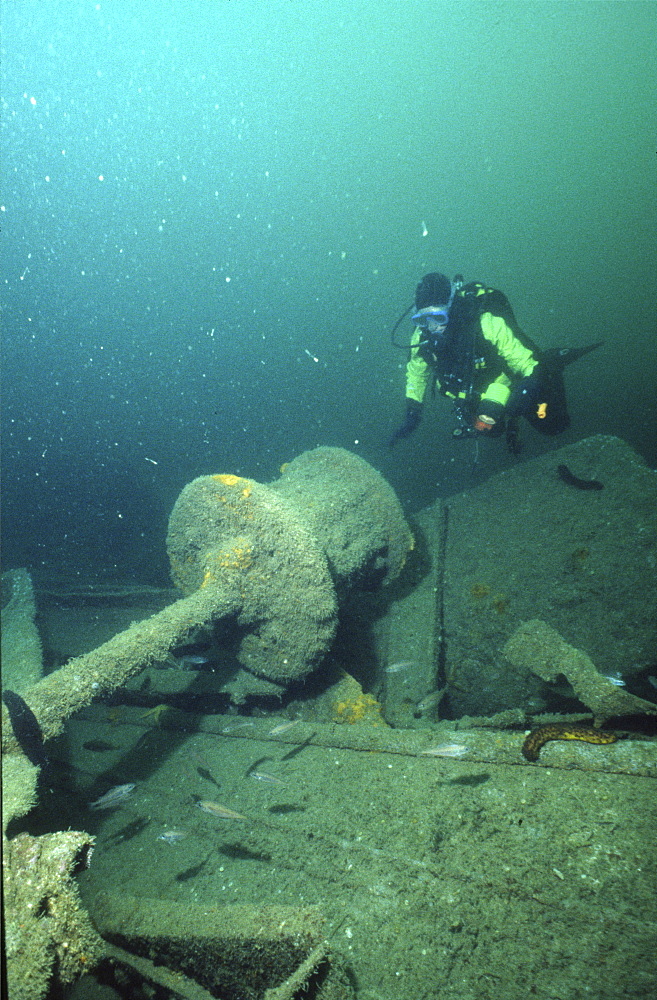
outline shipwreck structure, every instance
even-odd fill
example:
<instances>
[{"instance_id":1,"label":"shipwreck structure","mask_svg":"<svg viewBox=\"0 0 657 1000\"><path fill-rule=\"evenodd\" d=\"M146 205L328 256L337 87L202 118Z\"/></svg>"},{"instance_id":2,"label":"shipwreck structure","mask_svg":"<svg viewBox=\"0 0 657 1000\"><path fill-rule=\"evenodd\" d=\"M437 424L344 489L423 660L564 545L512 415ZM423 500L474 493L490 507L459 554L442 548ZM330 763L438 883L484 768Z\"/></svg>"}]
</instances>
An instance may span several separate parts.
<instances>
[{"instance_id":1,"label":"shipwreck structure","mask_svg":"<svg viewBox=\"0 0 657 1000\"><path fill-rule=\"evenodd\" d=\"M602 990L637 995L652 985L655 808L646 790L657 777L654 687L654 603L655 475L618 439L599 436L513 467L461 495L438 501L413 519L418 552L388 601L352 598L398 578L414 542L393 491L366 462L340 449L320 448L297 457L267 486L237 475L202 476L184 488L170 516L167 544L175 590L136 596L134 587L114 587L112 604L101 588L39 589L40 630L29 575L19 569L3 577L3 797L5 929L11 1000L37 1000L92 968L124 996L132 989L192 1000L228 995L235 1000L349 999L354 990L408 998L431 989L479 995L482 963L492 974L496 992L513 991L508 965L508 940L526 943L512 972L525 992L541 964L543 993L571 989L574 961L586 976L615 930ZM617 737L599 744L554 738L531 764L520 751L527 728L581 723L603 725ZM51 825L39 827L44 809L30 817L49 758L67 768L67 788L52 796ZM205 673L166 660L198 634L209 634L217 657ZM122 782L136 783L126 805L112 813L86 812L87 804ZM579 491L556 474L559 462L604 484L603 490ZM47 676L41 676L41 642L70 660ZM619 892L634 901L632 922L618 903ZM643 862L623 869L620 883L618 858L640 856ZM53 645L54 623L69 640ZM246 692L248 719L236 710ZM628 974L626 951L638 959ZM601 919L590 921L592 898Z\"/></svg>"},{"instance_id":2,"label":"shipwreck structure","mask_svg":"<svg viewBox=\"0 0 657 1000\"><path fill-rule=\"evenodd\" d=\"M34 805L44 742L60 733L66 720L75 712L119 687L146 665L162 659L196 629L230 619L241 631L237 657L244 671L240 689L277 690L317 669L329 648L337 627L340 602L359 587L373 588L397 577L414 542L395 494L382 477L362 459L340 448L317 448L284 466L279 480L267 486L229 473L197 478L185 488L172 510L167 541L173 579L184 595L178 601L38 680L40 646L34 624L34 604L28 575L22 572L8 580L8 642L14 662L22 656L26 664L11 674L13 687L5 690L3 707L4 834L12 821L26 814ZM103 943L79 903L72 875L90 857L94 838L70 830L37 838L23 833L4 843L8 970L12 1000L42 997L55 967L62 982L71 982L103 955Z\"/></svg>"}]
</instances>

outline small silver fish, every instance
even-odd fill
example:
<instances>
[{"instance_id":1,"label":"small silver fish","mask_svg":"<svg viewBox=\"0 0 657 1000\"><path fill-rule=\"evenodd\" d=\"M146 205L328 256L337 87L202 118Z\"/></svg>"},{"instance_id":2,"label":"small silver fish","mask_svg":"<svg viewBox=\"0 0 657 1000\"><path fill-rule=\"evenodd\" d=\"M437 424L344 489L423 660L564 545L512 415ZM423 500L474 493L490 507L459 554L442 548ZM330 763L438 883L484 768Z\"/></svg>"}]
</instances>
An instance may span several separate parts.
<instances>
[{"instance_id":1,"label":"small silver fish","mask_svg":"<svg viewBox=\"0 0 657 1000\"><path fill-rule=\"evenodd\" d=\"M446 687L443 687L428 694L419 701L416 706L416 712L424 714L436 708L440 703L446 692Z\"/></svg>"},{"instance_id":2,"label":"small silver fish","mask_svg":"<svg viewBox=\"0 0 657 1000\"><path fill-rule=\"evenodd\" d=\"M449 758L458 758L467 754L469 748L466 745L453 743L446 743L421 751L419 755L424 755Z\"/></svg>"},{"instance_id":3,"label":"small silver fish","mask_svg":"<svg viewBox=\"0 0 657 1000\"><path fill-rule=\"evenodd\" d=\"M276 784L284 784L283 780L267 772L261 771L249 771L249 777L259 781Z\"/></svg>"},{"instance_id":4,"label":"small silver fish","mask_svg":"<svg viewBox=\"0 0 657 1000\"><path fill-rule=\"evenodd\" d=\"M129 797L136 786L134 782L120 785L114 786L103 795L93 802L89 804L89 808L93 810L99 810L108 808L112 808L121 804L125 799Z\"/></svg>"},{"instance_id":5,"label":"small silver fish","mask_svg":"<svg viewBox=\"0 0 657 1000\"><path fill-rule=\"evenodd\" d=\"M218 818L236 820L246 820L247 817L232 810L216 802L208 800L203 800L198 802L198 807L203 811Z\"/></svg>"},{"instance_id":6,"label":"small silver fish","mask_svg":"<svg viewBox=\"0 0 657 1000\"><path fill-rule=\"evenodd\" d=\"M157 839L174 845L186 838L187 834L185 831L174 829L168 829L159 834Z\"/></svg>"},{"instance_id":7,"label":"small silver fish","mask_svg":"<svg viewBox=\"0 0 657 1000\"><path fill-rule=\"evenodd\" d=\"M288 731L300 721L302 721L298 719L282 723L276 726L269 731L268 735L280 735Z\"/></svg>"},{"instance_id":8,"label":"small silver fish","mask_svg":"<svg viewBox=\"0 0 657 1000\"><path fill-rule=\"evenodd\" d=\"M200 654L185 654L179 658L179 661L183 667L195 667L208 664L210 661L208 657Z\"/></svg>"},{"instance_id":9,"label":"small silver fish","mask_svg":"<svg viewBox=\"0 0 657 1000\"><path fill-rule=\"evenodd\" d=\"M179 656L175 656L169 653L164 661L161 661L164 667L172 668L182 670L192 670L207 665L210 661L208 657L200 654L183 654Z\"/></svg>"},{"instance_id":10,"label":"small silver fish","mask_svg":"<svg viewBox=\"0 0 657 1000\"><path fill-rule=\"evenodd\" d=\"M255 725L255 722L243 722L239 723L225 727L220 731L223 733L229 733L238 729L247 727L251 727Z\"/></svg>"},{"instance_id":11,"label":"small silver fish","mask_svg":"<svg viewBox=\"0 0 657 1000\"><path fill-rule=\"evenodd\" d=\"M400 661L389 665L383 670L387 674L393 674L404 671L417 665L415 661Z\"/></svg>"},{"instance_id":12,"label":"small silver fish","mask_svg":"<svg viewBox=\"0 0 657 1000\"><path fill-rule=\"evenodd\" d=\"M605 679L615 686L620 687L626 687L625 682L622 676L619 672L608 675L602 675Z\"/></svg>"}]
</instances>

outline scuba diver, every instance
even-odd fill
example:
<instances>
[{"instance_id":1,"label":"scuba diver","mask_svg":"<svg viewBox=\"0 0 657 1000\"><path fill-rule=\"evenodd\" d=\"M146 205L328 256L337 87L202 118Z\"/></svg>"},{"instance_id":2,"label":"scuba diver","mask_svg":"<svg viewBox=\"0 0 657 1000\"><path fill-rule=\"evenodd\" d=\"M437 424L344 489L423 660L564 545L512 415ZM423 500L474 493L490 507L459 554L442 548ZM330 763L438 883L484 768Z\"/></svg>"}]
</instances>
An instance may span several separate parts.
<instances>
[{"instance_id":1,"label":"scuba diver","mask_svg":"<svg viewBox=\"0 0 657 1000\"><path fill-rule=\"evenodd\" d=\"M413 306L404 312L393 329L391 337L393 344L411 348L406 370L406 410L404 420L389 439L389 446L410 435L420 423L426 391L428 386L453 400L457 423L452 435L458 438L498 437L505 434L509 451L519 453L518 417L523 416L539 432L549 435L559 434L569 426L563 377L563 368L603 343L597 343L583 348L541 351L520 329L508 300L502 292L477 282L465 284L459 274L451 281L443 273L433 272L425 275L416 287L413 321L415 328L409 345L400 345L393 339L397 328Z\"/></svg>"}]
</instances>

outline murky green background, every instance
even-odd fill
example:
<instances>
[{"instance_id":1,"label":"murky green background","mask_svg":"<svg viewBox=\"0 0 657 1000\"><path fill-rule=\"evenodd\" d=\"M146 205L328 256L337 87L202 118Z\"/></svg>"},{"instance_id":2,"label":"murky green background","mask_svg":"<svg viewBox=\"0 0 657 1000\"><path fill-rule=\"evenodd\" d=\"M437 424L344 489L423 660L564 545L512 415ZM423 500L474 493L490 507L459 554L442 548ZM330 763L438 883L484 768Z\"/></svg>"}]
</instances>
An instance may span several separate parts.
<instances>
[{"instance_id":1,"label":"murky green background","mask_svg":"<svg viewBox=\"0 0 657 1000\"><path fill-rule=\"evenodd\" d=\"M168 513L183 484L202 472L233 472L269 481L281 463L305 449L328 443L353 449L381 470L411 512L476 482L514 461L498 440L482 450L473 473L471 445L452 441L449 405L436 400L416 436L390 454L384 443L403 412L403 353L392 348L387 335L423 272L438 268L505 289L525 330L546 348L606 339L606 346L567 372L573 423L565 442L599 431L621 435L654 462L655 165L655 5L641 2L300 2L80 2L45 4L16 0L3 13L5 407L5 557L8 564L65 572L165 581L163 540ZM524 458L554 446L526 427Z\"/></svg>"}]
</instances>

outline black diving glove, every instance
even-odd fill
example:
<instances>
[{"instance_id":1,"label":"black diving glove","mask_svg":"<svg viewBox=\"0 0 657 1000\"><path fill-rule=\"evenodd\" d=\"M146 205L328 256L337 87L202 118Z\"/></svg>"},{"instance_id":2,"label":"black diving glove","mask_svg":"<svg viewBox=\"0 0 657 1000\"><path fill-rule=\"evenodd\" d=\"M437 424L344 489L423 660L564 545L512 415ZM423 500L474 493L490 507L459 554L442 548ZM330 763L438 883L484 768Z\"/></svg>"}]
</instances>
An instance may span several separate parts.
<instances>
[{"instance_id":1,"label":"black diving glove","mask_svg":"<svg viewBox=\"0 0 657 1000\"><path fill-rule=\"evenodd\" d=\"M406 438L416 429L420 422L422 413L422 404L412 399L407 399L406 411L403 423L394 432L388 441L388 447L392 449L399 439Z\"/></svg>"},{"instance_id":2,"label":"black diving glove","mask_svg":"<svg viewBox=\"0 0 657 1000\"><path fill-rule=\"evenodd\" d=\"M506 409L508 415L512 417L534 413L541 400L541 394L543 393L545 380L539 370L540 366L537 366L531 374L523 378L514 388L508 401Z\"/></svg>"}]
</instances>

